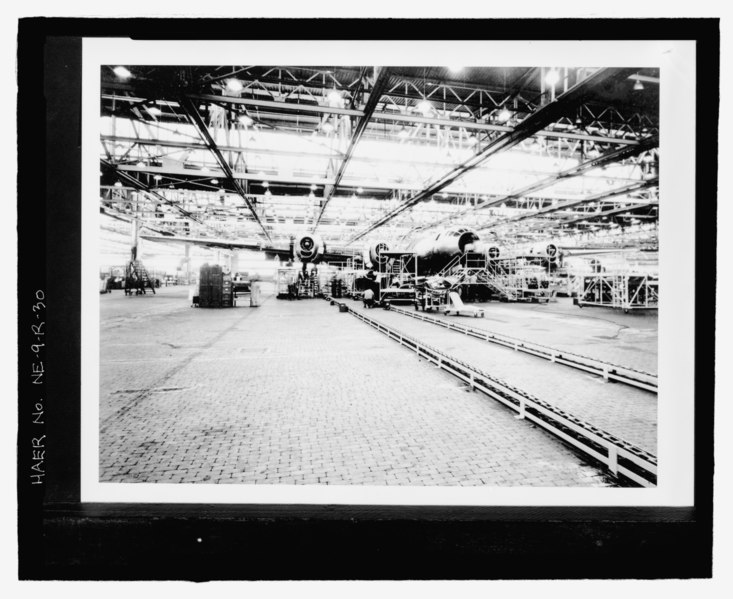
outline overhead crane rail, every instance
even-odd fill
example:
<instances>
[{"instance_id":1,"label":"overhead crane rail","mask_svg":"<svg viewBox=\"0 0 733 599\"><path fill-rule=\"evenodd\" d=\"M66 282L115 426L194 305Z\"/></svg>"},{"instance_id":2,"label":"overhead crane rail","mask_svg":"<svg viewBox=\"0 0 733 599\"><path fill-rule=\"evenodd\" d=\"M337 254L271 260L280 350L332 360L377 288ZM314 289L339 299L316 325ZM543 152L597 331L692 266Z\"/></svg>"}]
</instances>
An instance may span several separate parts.
<instances>
[{"instance_id":1,"label":"overhead crane rail","mask_svg":"<svg viewBox=\"0 0 733 599\"><path fill-rule=\"evenodd\" d=\"M345 304L340 304L340 310L349 312L367 324L449 373L468 384L472 390L477 389L518 413L516 418L529 420L606 467L611 474L632 486L652 487L657 485L657 458L652 454L515 387L465 362L456 359L439 350L378 321L359 311L351 309Z\"/></svg>"},{"instance_id":2,"label":"overhead crane rail","mask_svg":"<svg viewBox=\"0 0 733 599\"><path fill-rule=\"evenodd\" d=\"M391 310L422 321L427 322L482 340L543 358L555 363L561 364L601 376L605 379L622 383L656 393L658 392L658 377L650 373L598 360L546 346L481 329L472 328L455 322L430 316L424 313L406 310L395 306L390 306Z\"/></svg>"}]
</instances>

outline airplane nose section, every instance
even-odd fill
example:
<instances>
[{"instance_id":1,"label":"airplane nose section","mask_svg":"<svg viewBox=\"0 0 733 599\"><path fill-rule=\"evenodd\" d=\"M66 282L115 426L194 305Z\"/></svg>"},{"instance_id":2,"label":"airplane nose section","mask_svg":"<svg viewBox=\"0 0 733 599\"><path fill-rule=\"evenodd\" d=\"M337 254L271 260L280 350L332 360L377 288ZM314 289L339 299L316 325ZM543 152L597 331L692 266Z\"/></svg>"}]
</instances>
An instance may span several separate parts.
<instances>
[{"instance_id":1,"label":"airplane nose section","mask_svg":"<svg viewBox=\"0 0 733 599\"><path fill-rule=\"evenodd\" d=\"M480 240L477 234L471 231L466 231L460 235L458 242L460 252L470 251L474 248L472 246Z\"/></svg>"}]
</instances>

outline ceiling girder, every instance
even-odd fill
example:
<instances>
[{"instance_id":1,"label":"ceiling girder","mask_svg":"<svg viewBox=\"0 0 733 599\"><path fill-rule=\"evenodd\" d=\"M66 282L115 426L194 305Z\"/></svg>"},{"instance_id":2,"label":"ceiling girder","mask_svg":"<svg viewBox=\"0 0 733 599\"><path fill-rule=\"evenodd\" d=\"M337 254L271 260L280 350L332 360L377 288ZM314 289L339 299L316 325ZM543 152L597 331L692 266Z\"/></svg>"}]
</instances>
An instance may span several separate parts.
<instances>
[{"instance_id":1,"label":"ceiling girder","mask_svg":"<svg viewBox=\"0 0 733 599\"><path fill-rule=\"evenodd\" d=\"M101 166L109 171L113 172L116 177L127 183L134 188L149 194L164 203L173 207L186 217L202 225L207 226L204 222L200 220L197 216L181 207L179 204L167 198L151 188L137 178L129 174L108 160L100 159Z\"/></svg>"},{"instance_id":2,"label":"ceiling girder","mask_svg":"<svg viewBox=\"0 0 733 599\"><path fill-rule=\"evenodd\" d=\"M357 241L375 229L385 224L407 209L438 192L466 173L473 169L498 152L507 150L559 119L569 109L580 104L592 88L606 81L628 76L630 69L614 68L600 68L551 102L540 108L517 125L513 131L505 133L491 142L481 151L453 169L393 209L352 238L349 243Z\"/></svg>"},{"instance_id":3,"label":"ceiling girder","mask_svg":"<svg viewBox=\"0 0 733 599\"><path fill-rule=\"evenodd\" d=\"M579 199L573 200L538 210L528 214L523 214L494 223L481 230L489 230L507 224L541 216L573 207L588 203L600 201L621 195L632 193L653 186L658 185L658 176L647 180L641 181L619 188L606 191ZM636 204L633 206L638 206L641 204Z\"/></svg>"},{"instance_id":4,"label":"ceiling girder","mask_svg":"<svg viewBox=\"0 0 733 599\"><path fill-rule=\"evenodd\" d=\"M374 84L370 91L369 98L364 107L363 114L360 118L355 128L350 140L349 145L341 162L338 170L335 176L333 185L329 189L327 195L325 195L318 215L314 222L313 233L317 229L328 203L338 187L356 146L361 138L371 117L374 112L389 79L389 69L383 67L377 74Z\"/></svg>"},{"instance_id":5,"label":"ceiling girder","mask_svg":"<svg viewBox=\"0 0 733 599\"><path fill-rule=\"evenodd\" d=\"M655 201L639 204L629 205L611 210L587 214L583 216L560 221L556 224L561 225L567 225L589 220L593 220L604 217L613 216L630 212L640 209L653 207L659 205L659 201Z\"/></svg>"},{"instance_id":6,"label":"ceiling girder","mask_svg":"<svg viewBox=\"0 0 733 599\"><path fill-rule=\"evenodd\" d=\"M222 104L239 104L243 105L276 108L280 110L308 112L323 114L335 114L356 117L363 117L363 112L359 110L325 106L313 104L300 104L296 103L204 94L190 94L186 97L196 100ZM414 114L383 112L375 112L372 116L372 121L382 121L431 124L435 126L460 127L473 131L481 131L510 132L515 129L511 126L477 122L469 120L456 120L427 117ZM535 135L548 138L569 139L628 145L633 145L640 143L635 139L597 135L557 130L538 131ZM134 101L140 98L128 96L116 98L123 101Z\"/></svg>"},{"instance_id":7,"label":"ceiling girder","mask_svg":"<svg viewBox=\"0 0 733 599\"><path fill-rule=\"evenodd\" d=\"M180 105L193 125L199 132L203 140L211 152L230 183L243 200L263 232L268 241L272 241L270 235L263 223L261 221L245 191L241 186L238 180L235 179L233 171L217 146L207 127L201 118L196 107L189 97L182 97L180 101Z\"/></svg>"},{"instance_id":8,"label":"ceiling girder","mask_svg":"<svg viewBox=\"0 0 733 599\"><path fill-rule=\"evenodd\" d=\"M628 158L633 157L658 146L658 138L654 136L643 140L637 146L625 146L611 151L566 170L537 181L511 193L478 203L440 220L425 226L421 229L428 229L481 209L524 197L530 194L550 186L563 179L567 179L579 176L591 170L621 161Z\"/></svg>"}]
</instances>

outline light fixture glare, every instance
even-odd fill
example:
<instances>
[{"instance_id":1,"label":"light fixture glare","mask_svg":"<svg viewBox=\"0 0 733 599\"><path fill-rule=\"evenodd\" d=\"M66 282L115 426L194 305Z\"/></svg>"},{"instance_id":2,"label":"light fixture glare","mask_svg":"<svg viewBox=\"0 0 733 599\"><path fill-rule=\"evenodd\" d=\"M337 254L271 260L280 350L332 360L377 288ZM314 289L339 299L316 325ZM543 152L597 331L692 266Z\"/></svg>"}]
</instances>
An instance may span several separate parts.
<instances>
[{"instance_id":1,"label":"light fixture glare","mask_svg":"<svg viewBox=\"0 0 733 599\"><path fill-rule=\"evenodd\" d=\"M118 66L113 69L113 71L116 76L122 79L127 79L133 76L132 75L132 74L126 67L122 66Z\"/></svg>"}]
</instances>

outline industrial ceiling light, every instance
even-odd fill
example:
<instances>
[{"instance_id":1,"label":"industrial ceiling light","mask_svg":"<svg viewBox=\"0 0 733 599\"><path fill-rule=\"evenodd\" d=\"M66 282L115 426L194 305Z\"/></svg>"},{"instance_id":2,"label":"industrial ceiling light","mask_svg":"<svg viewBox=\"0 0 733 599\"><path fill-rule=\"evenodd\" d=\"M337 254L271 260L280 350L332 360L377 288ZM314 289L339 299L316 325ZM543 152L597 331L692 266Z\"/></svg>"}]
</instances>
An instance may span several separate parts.
<instances>
[{"instance_id":1,"label":"industrial ceiling light","mask_svg":"<svg viewBox=\"0 0 733 599\"><path fill-rule=\"evenodd\" d=\"M269 182L267 181L263 181L262 184L263 187L268 188L269 186Z\"/></svg>"},{"instance_id":2,"label":"industrial ceiling light","mask_svg":"<svg viewBox=\"0 0 733 599\"><path fill-rule=\"evenodd\" d=\"M135 165L138 167L142 168L146 166L145 162L144 161L140 161Z\"/></svg>"},{"instance_id":3,"label":"industrial ceiling light","mask_svg":"<svg viewBox=\"0 0 733 599\"><path fill-rule=\"evenodd\" d=\"M328 120L321 125L321 130L325 133L331 133L334 129L334 127Z\"/></svg>"},{"instance_id":4,"label":"industrial ceiling light","mask_svg":"<svg viewBox=\"0 0 733 599\"><path fill-rule=\"evenodd\" d=\"M152 178L156 180L156 181L160 181L163 177L159 176L161 175L156 175Z\"/></svg>"},{"instance_id":5,"label":"industrial ceiling light","mask_svg":"<svg viewBox=\"0 0 733 599\"><path fill-rule=\"evenodd\" d=\"M417 110L423 114L423 116L427 116L433 108L431 103L424 98L416 106Z\"/></svg>"},{"instance_id":6,"label":"industrial ceiling light","mask_svg":"<svg viewBox=\"0 0 733 599\"><path fill-rule=\"evenodd\" d=\"M402 126L398 132L397 136L403 139L407 138L409 134L407 130L406 130L404 126Z\"/></svg>"},{"instance_id":7,"label":"industrial ceiling light","mask_svg":"<svg viewBox=\"0 0 733 599\"><path fill-rule=\"evenodd\" d=\"M636 79L633 88L634 91L640 91L644 90L644 86L640 79Z\"/></svg>"},{"instance_id":8,"label":"industrial ceiling light","mask_svg":"<svg viewBox=\"0 0 733 599\"><path fill-rule=\"evenodd\" d=\"M364 193L364 191L361 187L357 187L356 189L356 193Z\"/></svg>"},{"instance_id":9,"label":"industrial ceiling light","mask_svg":"<svg viewBox=\"0 0 733 599\"><path fill-rule=\"evenodd\" d=\"M122 187L122 183L120 181L116 181L118 182L115 182L114 186L117 187Z\"/></svg>"},{"instance_id":10,"label":"industrial ceiling light","mask_svg":"<svg viewBox=\"0 0 733 599\"><path fill-rule=\"evenodd\" d=\"M229 91L234 92L241 92L244 87L241 81L235 78L227 79L226 87Z\"/></svg>"},{"instance_id":11,"label":"industrial ceiling light","mask_svg":"<svg viewBox=\"0 0 733 599\"><path fill-rule=\"evenodd\" d=\"M253 120L249 115L245 114L241 114L238 118L239 122L246 126L250 126L253 124Z\"/></svg>"},{"instance_id":12,"label":"industrial ceiling light","mask_svg":"<svg viewBox=\"0 0 733 599\"><path fill-rule=\"evenodd\" d=\"M334 89L332 89L328 94L327 96L330 103L335 104L339 103L341 100L341 94L338 90Z\"/></svg>"},{"instance_id":13,"label":"industrial ceiling light","mask_svg":"<svg viewBox=\"0 0 733 599\"><path fill-rule=\"evenodd\" d=\"M470 135L467 139L467 143L472 146L476 144L478 141L478 140L474 135Z\"/></svg>"},{"instance_id":14,"label":"industrial ceiling light","mask_svg":"<svg viewBox=\"0 0 733 599\"><path fill-rule=\"evenodd\" d=\"M161 110L158 108L154 106L150 106L146 108L150 114L155 116L159 116L161 114Z\"/></svg>"},{"instance_id":15,"label":"industrial ceiling light","mask_svg":"<svg viewBox=\"0 0 733 599\"><path fill-rule=\"evenodd\" d=\"M447 67L451 72L456 73L460 72L462 71L464 67L462 66L449 66Z\"/></svg>"},{"instance_id":16,"label":"industrial ceiling light","mask_svg":"<svg viewBox=\"0 0 733 599\"><path fill-rule=\"evenodd\" d=\"M126 67L122 66L118 66L113 69L113 71L116 76L122 79L127 79L133 76L132 75L132 74Z\"/></svg>"},{"instance_id":17,"label":"industrial ceiling light","mask_svg":"<svg viewBox=\"0 0 733 599\"><path fill-rule=\"evenodd\" d=\"M560 79L560 75L557 70L553 68L548 71L545 77L545 82L550 86L555 86Z\"/></svg>"},{"instance_id":18,"label":"industrial ceiling light","mask_svg":"<svg viewBox=\"0 0 733 599\"><path fill-rule=\"evenodd\" d=\"M218 179L211 179L211 183L214 185L217 185L218 183Z\"/></svg>"},{"instance_id":19,"label":"industrial ceiling light","mask_svg":"<svg viewBox=\"0 0 733 599\"><path fill-rule=\"evenodd\" d=\"M512 114L506 107L498 114L498 119L500 122L504 122L508 121Z\"/></svg>"},{"instance_id":20,"label":"industrial ceiling light","mask_svg":"<svg viewBox=\"0 0 733 599\"><path fill-rule=\"evenodd\" d=\"M266 196L270 196L272 195L269 189L267 190L266 190L264 195Z\"/></svg>"},{"instance_id":21,"label":"industrial ceiling light","mask_svg":"<svg viewBox=\"0 0 733 599\"><path fill-rule=\"evenodd\" d=\"M317 188L318 187L314 184L313 183L310 187L311 191L315 191Z\"/></svg>"}]
</instances>

